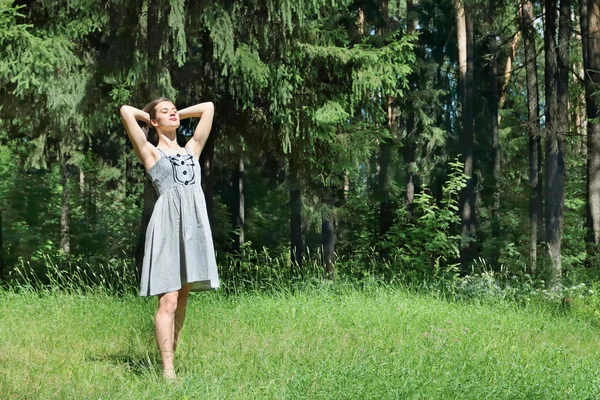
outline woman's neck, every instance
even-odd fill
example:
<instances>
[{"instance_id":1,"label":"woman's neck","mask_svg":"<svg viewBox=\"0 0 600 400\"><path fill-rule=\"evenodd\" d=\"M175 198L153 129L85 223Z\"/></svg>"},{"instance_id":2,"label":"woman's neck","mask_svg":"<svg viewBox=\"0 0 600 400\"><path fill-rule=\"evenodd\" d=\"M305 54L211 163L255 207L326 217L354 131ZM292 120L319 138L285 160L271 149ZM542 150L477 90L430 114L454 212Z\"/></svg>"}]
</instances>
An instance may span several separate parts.
<instances>
[{"instance_id":1,"label":"woman's neck","mask_svg":"<svg viewBox=\"0 0 600 400\"><path fill-rule=\"evenodd\" d=\"M159 141L158 145L161 147L169 149L180 148L180 147L177 142L176 133L175 131L171 132L160 132L159 135Z\"/></svg>"}]
</instances>

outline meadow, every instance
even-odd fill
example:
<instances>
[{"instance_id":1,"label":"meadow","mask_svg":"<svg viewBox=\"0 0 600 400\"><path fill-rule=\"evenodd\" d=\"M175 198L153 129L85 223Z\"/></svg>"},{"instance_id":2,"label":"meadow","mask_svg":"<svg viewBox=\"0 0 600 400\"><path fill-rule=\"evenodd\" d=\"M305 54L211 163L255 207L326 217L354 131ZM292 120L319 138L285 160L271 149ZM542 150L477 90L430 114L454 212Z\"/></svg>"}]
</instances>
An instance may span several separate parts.
<instances>
[{"instance_id":1,"label":"meadow","mask_svg":"<svg viewBox=\"0 0 600 400\"><path fill-rule=\"evenodd\" d=\"M100 290L70 293L62 291L0 290L0 399L13 399L397 399L592 399L600 397L600 335L596 322L557 304L538 302L519 304L509 301L454 301L397 287L346 288L330 285L288 292L224 294L220 292L193 294L188 309L188 316L176 357L178 380L172 383L162 380L153 332L153 316L156 300L129 295L115 296Z\"/></svg>"}]
</instances>

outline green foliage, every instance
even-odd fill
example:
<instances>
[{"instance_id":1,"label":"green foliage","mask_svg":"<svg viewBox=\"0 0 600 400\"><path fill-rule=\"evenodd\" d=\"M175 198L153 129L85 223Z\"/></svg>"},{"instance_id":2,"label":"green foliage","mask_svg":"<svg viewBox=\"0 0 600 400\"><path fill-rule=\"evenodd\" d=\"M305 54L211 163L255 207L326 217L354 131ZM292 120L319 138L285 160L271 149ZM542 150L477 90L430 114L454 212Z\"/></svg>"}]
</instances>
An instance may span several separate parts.
<instances>
[{"instance_id":1,"label":"green foliage","mask_svg":"<svg viewBox=\"0 0 600 400\"><path fill-rule=\"evenodd\" d=\"M407 211L404 206L398 211L397 223L393 226L381 244L382 250L389 253L390 257L397 262L404 272L410 274L416 273L418 276L455 274L461 241L460 235L455 233L460 222L460 217L458 211L458 197L467 180L463 172L464 165L457 160L450 164L451 172L448 179L443 188L443 194L440 204L436 204L435 198L425 190L415 195L413 220L407 220Z\"/></svg>"},{"instance_id":2,"label":"green foliage","mask_svg":"<svg viewBox=\"0 0 600 400\"><path fill-rule=\"evenodd\" d=\"M356 268L351 268L361 276L363 270L395 280L406 282L416 282L433 278L445 278L455 276L461 240L458 230L460 219L458 212L458 196L466 181L462 168L462 163L457 160L450 164L451 170L449 177L442 190L442 197L439 202L426 190L415 195L411 218L405 203L401 203L396 211L395 223L383 239L379 238L378 211L373 209L363 193L352 194L347 207L349 225L341 235L352 245L352 249L342 249L360 260ZM377 251L385 255L385 259L380 261L373 258ZM340 268L343 272L345 267L343 260ZM370 269L369 265L374 265L374 269Z\"/></svg>"},{"instance_id":3,"label":"green foliage","mask_svg":"<svg viewBox=\"0 0 600 400\"><path fill-rule=\"evenodd\" d=\"M322 278L319 263L322 218L333 216L337 230L338 277L417 281L424 277L453 276L457 255L457 196L463 178L453 161L462 151L460 135L460 100L457 90L456 22L452 2L421 0L409 10L407 2L367 2L304 0L186 2L182 0L96 2L91 0L52 1L35 0L22 7L8 0L0 0L0 198L2 206L3 252L8 270L26 264L43 280L48 256L59 269L73 263L99 269L114 257L128 264L139 232L140 196L144 173L134 156L119 120L118 107L125 103L141 106L156 95L172 96L179 107L207 99L216 102L214 172L211 176L214 193L214 238L225 280L241 287L266 288L291 278L287 257L290 233L289 189L298 186L302 196L302 233L309 251L305 277ZM523 280L526 272L543 269L544 244L539 245L539 266L529 262L528 213L527 111L522 48L518 47L503 109L500 134L502 165L501 180L492 188L489 96L492 84L500 84L490 73L489 35L500 37L497 55L501 71L510 50L508 45L518 28L515 3L490 4L476 0L468 2L474 12L476 105L475 150L478 237L482 260L488 260L500 249L493 272L508 271ZM582 139L568 135L566 212L564 221L563 260L566 281L594 280L593 274L582 273L584 263L598 264L584 252L585 184L585 158ZM236 200L232 173L241 157L245 163L246 214L245 231L248 243L241 260L231 254L231 221ZM59 251L62 188L71 188L71 257L63 258ZM391 231L384 236L380 233L383 198L396 210ZM500 234L492 237L492 191L501 192ZM390 173L382 186L381 150L389 144ZM410 210L404 206L409 179L417 192ZM571 103L579 107L580 86L574 81L570 88ZM71 174L67 186L60 184L60 164ZM581 57L581 49L575 42L571 54L574 65Z\"/></svg>"},{"instance_id":4,"label":"green foliage","mask_svg":"<svg viewBox=\"0 0 600 400\"><path fill-rule=\"evenodd\" d=\"M14 160L16 156L14 149L10 146L0 146L0 203L5 205L7 195L15 184L15 180L17 177L18 171L17 166Z\"/></svg>"},{"instance_id":5,"label":"green foliage","mask_svg":"<svg viewBox=\"0 0 600 400\"><path fill-rule=\"evenodd\" d=\"M187 47L184 20L185 9L184 11L185 0L170 0L170 12L168 18L168 26L172 35L173 49L173 57L179 67L181 67L185 63Z\"/></svg>"},{"instance_id":6,"label":"green foliage","mask_svg":"<svg viewBox=\"0 0 600 400\"><path fill-rule=\"evenodd\" d=\"M0 81L4 87L9 84L15 85L11 92L18 96L23 96L30 92L40 95L47 94L51 89L56 71L68 71L72 65L76 65L81 62L73 53L73 44L64 35L55 35L42 33L37 35L32 31L32 24L18 23L18 18L25 16L19 12L23 7L12 6L12 1L2 0L0 7Z\"/></svg>"}]
</instances>

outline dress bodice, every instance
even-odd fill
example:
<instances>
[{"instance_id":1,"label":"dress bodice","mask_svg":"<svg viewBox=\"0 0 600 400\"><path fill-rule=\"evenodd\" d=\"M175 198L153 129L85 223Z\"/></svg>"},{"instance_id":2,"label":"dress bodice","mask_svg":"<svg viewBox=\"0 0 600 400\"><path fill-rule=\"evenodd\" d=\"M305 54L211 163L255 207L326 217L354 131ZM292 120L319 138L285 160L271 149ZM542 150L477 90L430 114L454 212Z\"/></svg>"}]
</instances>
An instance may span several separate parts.
<instances>
[{"instance_id":1,"label":"dress bodice","mask_svg":"<svg viewBox=\"0 0 600 400\"><path fill-rule=\"evenodd\" d=\"M195 159L193 155L186 151L186 153L180 153L173 155L168 155L164 153L159 149L161 156L157 162L149 169L148 174L152 182L156 189L159 196L168 191L178 186L190 186L200 184L201 177L201 173L198 160Z\"/></svg>"}]
</instances>

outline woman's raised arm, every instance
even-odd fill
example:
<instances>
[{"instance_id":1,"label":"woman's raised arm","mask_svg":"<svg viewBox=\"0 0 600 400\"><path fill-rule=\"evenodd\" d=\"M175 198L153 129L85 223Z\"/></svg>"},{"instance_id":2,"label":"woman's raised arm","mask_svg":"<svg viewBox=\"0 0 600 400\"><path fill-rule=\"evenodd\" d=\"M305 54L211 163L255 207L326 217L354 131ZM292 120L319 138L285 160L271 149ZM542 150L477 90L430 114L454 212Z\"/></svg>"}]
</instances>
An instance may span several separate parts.
<instances>
[{"instance_id":1,"label":"woman's raised arm","mask_svg":"<svg viewBox=\"0 0 600 400\"><path fill-rule=\"evenodd\" d=\"M153 164L151 159L153 154L152 149L154 147L147 139L145 134L137 121L142 121L149 125L150 123L150 118L148 113L131 106L123 105L120 110L121 119L126 130L129 138L134 148L135 153L137 157L147 169L149 164Z\"/></svg>"},{"instance_id":2,"label":"woman's raised arm","mask_svg":"<svg viewBox=\"0 0 600 400\"><path fill-rule=\"evenodd\" d=\"M184 109L179 111L180 120L193 117L198 117L201 119L195 129L193 137L188 143L188 149L192 150L195 156L199 157L211 131L214 114L214 104L211 102L205 102Z\"/></svg>"}]
</instances>

